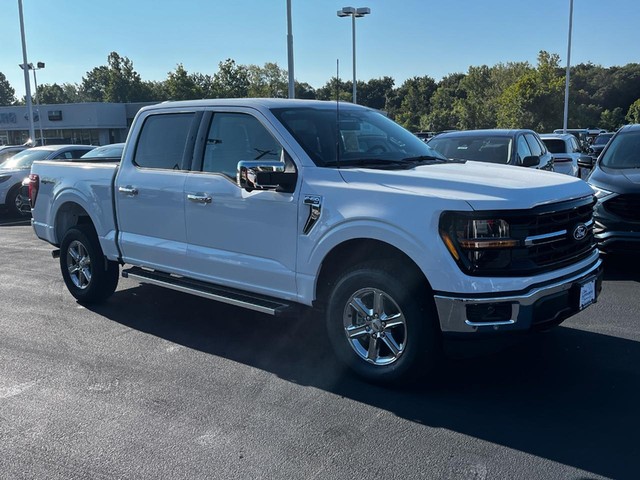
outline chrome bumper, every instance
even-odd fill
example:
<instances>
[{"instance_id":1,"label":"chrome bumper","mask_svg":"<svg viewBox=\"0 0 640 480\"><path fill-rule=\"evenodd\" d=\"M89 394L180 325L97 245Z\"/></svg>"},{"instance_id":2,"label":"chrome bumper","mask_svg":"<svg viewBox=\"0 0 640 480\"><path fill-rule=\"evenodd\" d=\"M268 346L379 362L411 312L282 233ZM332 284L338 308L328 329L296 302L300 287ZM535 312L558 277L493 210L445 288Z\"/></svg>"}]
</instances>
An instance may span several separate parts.
<instances>
[{"instance_id":1,"label":"chrome bumper","mask_svg":"<svg viewBox=\"0 0 640 480\"><path fill-rule=\"evenodd\" d=\"M441 293L434 296L442 333L464 334L480 332L513 331L524 331L529 330L537 324L549 323L554 321L558 323L579 311L577 304L574 309L571 294L571 289L585 280L595 277L597 286L596 293L596 302L600 284L602 272L601 265L602 261L598 260L594 265L572 276L566 277L560 281L542 286L534 287L524 294L485 297L459 296L452 294ZM489 305L487 304L506 305L510 306L510 315L497 321L475 321L468 318L468 306L473 305ZM563 308L551 319L537 318L536 309L537 302L543 302L547 299L558 299Z\"/></svg>"}]
</instances>

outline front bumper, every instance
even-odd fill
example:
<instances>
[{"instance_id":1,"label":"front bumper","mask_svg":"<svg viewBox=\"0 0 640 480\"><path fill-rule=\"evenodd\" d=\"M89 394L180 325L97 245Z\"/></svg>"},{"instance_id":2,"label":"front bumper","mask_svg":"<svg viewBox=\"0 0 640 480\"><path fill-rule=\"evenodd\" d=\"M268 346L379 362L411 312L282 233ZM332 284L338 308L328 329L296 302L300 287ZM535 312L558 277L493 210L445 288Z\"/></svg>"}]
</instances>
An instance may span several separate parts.
<instances>
[{"instance_id":1,"label":"front bumper","mask_svg":"<svg viewBox=\"0 0 640 480\"><path fill-rule=\"evenodd\" d=\"M510 293L495 295L460 296L453 294L439 292L434 297L443 334L462 335L483 333L526 331L546 328L556 325L587 306L580 306L580 286L595 280L595 303L601 290L602 274L601 259L579 272L543 285L535 285L525 292Z\"/></svg>"}]
</instances>

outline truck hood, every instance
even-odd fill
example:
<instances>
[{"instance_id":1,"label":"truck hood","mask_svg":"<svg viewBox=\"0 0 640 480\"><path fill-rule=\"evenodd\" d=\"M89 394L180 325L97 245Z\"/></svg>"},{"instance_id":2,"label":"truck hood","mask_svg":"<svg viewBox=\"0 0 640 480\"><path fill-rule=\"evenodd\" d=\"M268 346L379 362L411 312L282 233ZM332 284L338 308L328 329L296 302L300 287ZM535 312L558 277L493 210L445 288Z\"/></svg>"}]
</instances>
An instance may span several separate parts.
<instances>
[{"instance_id":1,"label":"truck hood","mask_svg":"<svg viewBox=\"0 0 640 480\"><path fill-rule=\"evenodd\" d=\"M526 209L545 204L585 197L593 194L593 190L582 180L562 174L520 167L469 161L465 163L452 163L421 166L408 170L342 169L341 173L345 182L356 185L362 183L362 188L366 188L366 184L374 183L383 188L404 191L418 195L466 201L474 210L503 209Z\"/></svg>"}]
</instances>

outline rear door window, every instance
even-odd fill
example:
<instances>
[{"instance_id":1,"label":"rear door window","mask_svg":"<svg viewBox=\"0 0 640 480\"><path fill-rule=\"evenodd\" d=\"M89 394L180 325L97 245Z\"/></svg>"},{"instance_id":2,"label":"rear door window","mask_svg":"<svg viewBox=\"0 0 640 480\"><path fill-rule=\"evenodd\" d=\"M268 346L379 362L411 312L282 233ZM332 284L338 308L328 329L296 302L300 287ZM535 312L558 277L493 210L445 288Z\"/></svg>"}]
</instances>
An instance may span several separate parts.
<instances>
[{"instance_id":1,"label":"rear door window","mask_svg":"<svg viewBox=\"0 0 640 480\"><path fill-rule=\"evenodd\" d=\"M139 136L134 158L134 164L142 168L184 170L185 153L189 144L188 140L194 124L195 113L189 113L163 114L151 115L145 121Z\"/></svg>"},{"instance_id":2,"label":"rear door window","mask_svg":"<svg viewBox=\"0 0 640 480\"><path fill-rule=\"evenodd\" d=\"M531 154L535 156L542 156L546 150L544 146L537 140L533 134L527 133L524 135L530 148Z\"/></svg>"}]
</instances>

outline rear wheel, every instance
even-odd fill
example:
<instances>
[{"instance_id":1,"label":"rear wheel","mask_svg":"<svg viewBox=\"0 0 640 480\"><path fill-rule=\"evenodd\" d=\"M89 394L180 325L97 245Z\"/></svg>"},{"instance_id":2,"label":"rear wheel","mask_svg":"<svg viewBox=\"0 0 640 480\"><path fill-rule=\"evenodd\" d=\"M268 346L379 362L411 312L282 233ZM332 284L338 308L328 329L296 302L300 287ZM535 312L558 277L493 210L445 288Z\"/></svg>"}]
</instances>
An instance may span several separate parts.
<instances>
[{"instance_id":1,"label":"rear wheel","mask_svg":"<svg viewBox=\"0 0 640 480\"><path fill-rule=\"evenodd\" d=\"M404 383L422 378L434 372L441 358L440 334L433 301L426 286L418 280L382 265L363 265L346 272L337 279L329 296L326 321L330 339L337 354L352 370L369 381L386 384Z\"/></svg>"},{"instance_id":2,"label":"rear wheel","mask_svg":"<svg viewBox=\"0 0 640 480\"><path fill-rule=\"evenodd\" d=\"M10 215L15 216L27 216L30 212L30 208L27 208L28 202L28 198L25 205L25 200L20 193L20 185L10 191L7 196L6 203Z\"/></svg>"},{"instance_id":3,"label":"rear wheel","mask_svg":"<svg viewBox=\"0 0 640 480\"><path fill-rule=\"evenodd\" d=\"M81 303L95 303L105 300L115 291L118 282L119 268L117 262L109 261L105 259L96 234L93 228L87 225L77 225L66 232L61 244L60 263L62 275L69 292Z\"/></svg>"}]
</instances>

